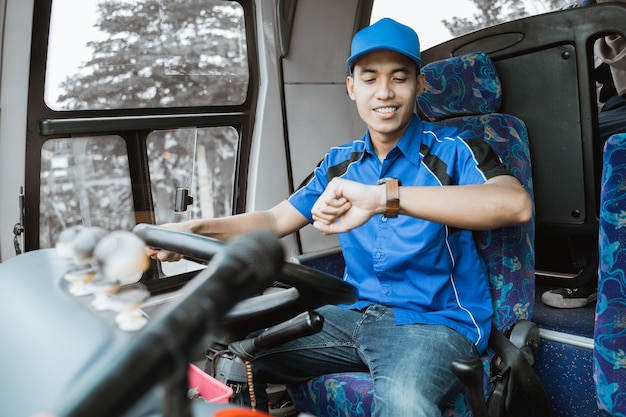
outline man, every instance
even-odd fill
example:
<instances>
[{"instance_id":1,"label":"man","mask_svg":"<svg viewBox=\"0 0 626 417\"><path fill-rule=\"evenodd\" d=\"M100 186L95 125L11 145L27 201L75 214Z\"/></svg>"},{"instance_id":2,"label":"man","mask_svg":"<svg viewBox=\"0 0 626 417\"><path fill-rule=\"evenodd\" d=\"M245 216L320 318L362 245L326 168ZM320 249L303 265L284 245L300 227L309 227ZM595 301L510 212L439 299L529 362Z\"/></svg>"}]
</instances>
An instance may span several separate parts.
<instances>
[{"instance_id":1,"label":"man","mask_svg":"<svg viewBox=\"0 0 626 417\"><path fill-rule=\"evenodd\" d=\"M485 142L457 129L439 127L422 121L414 114L416 99L424 86L418 38L413 30L390 19L384 19L355 34L348 63L350 73L345 84L368 130L362 138L329 151L309 182L284 201L267 211L242 214L227 218L192 220L172 227L221 239L262 228L284 237L311 222L323 234L338 234L346 263L344 279L359 288L360 298L353 306L325 306L319 310L325 319L323 332L260 353L252 363L256 382L299 382L329 372L368 370L373 374L377 416L438 416L445 401L462 387L449 368L451 360L478 354L486 348L491 325L492 307L486 268L474 245L472 231L528 222L532 211L531 199L516 179L508 173ZM163 260L179 259L174 253L151 251L150 256Z\"/></svg>"}]
</instances>

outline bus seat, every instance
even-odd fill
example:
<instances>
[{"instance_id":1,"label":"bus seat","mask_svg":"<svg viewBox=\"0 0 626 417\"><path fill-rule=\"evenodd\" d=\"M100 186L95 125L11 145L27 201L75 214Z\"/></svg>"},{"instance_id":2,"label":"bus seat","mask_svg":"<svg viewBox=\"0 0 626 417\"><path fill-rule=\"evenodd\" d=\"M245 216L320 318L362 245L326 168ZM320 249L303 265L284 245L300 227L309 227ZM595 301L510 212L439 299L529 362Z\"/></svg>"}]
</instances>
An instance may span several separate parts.
<instances>
[{"instance_id":1,"label":"bus seat","mask_svg":"<svg viewBox=\"0 0 626 417\"><path fill-rule=\"evenodd\" d=\"M417 102L421 117L440 124L453 125L474 131L477 136L484 137L511 172L520 180L527 191L533 195L528 136L523 122L515 117L497 113L500 107L502 95L501 85L495 66L485 53L470 53L426 64L422 69L426 78L425 90ZM476 233L477 246L488 267L494 307L494 327L506 334L520 321L528 323L533 311L534 295L534 215L531 221L523 225ZM303 384L287 387L298 410L320 416L342 415L359 416L370 416L374 406L372 381L369 373L336 373L315 378ZM484 409L472 411L468 394L462 393L449 402L445 416L473 416L486 415L485 403L477 405ZM489 375L498 373L498 369L490 369L495 352L491 347L481 358L483 370L483 396L487 397ZM501 403L507 395L501 395Z\"/></svg>"},{"instance_id":2,"label":"bus seat","mask_svg":"<svg viewBox=\"0 0 626 417\"><path fill-rule=\"evenodd\" d=\"M626 253L623 246L626 241L626 196L624 192L626 173L626 133L612 135L605 144L603 170L601 186L599 249L600 256L598 294L594 332L593 370L598 406L615 416L626 416L626 381L624 377L626 370Z\"/></svg>"},{"instance_id":3,"label":"bus seat","mask_svg":"<svg viewBox=\"0 0 626 417\"><path fill-rule=\"evenodd\" d=\"M423 68L427 81L426 90L418 99L419 110L429 119L441 124L457 126L483 137L500 157L509 170L522 184L532 197L533 191L528 133L524 124L519 118L508 114L497 113L500 107L502 96L502 89L495 66L485 53L472 53L428 64ZM494 306L494 322L498 329L508 331L519 319L531 319L534 300L534 224L532 221L520 226L476 233L477 245L489 268Z\"/></svg>"}]
</instances>

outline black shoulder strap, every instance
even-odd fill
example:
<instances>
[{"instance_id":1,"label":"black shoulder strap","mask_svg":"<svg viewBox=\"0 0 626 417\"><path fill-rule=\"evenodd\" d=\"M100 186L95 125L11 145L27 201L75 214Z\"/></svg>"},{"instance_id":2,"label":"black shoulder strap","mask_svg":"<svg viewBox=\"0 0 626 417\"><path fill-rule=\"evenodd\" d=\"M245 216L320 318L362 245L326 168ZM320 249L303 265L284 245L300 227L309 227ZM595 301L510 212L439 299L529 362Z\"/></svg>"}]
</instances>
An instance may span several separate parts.
<instances>
[{"instance_id":1,"label":"black shoulder strap","mask_svg":"<svg viewBox=\"0 0 626 417\"><path fill-rule=\"evenodd\" d=\"M503 333L494 327L492 329L489 344L501 358L505 364L511 368L511 376L514 380L537 406L542 416L549 417L551 413L548 398L543 385L541 381L528 361L520 349L513 344Z\"/></svg>"}]
</instances>

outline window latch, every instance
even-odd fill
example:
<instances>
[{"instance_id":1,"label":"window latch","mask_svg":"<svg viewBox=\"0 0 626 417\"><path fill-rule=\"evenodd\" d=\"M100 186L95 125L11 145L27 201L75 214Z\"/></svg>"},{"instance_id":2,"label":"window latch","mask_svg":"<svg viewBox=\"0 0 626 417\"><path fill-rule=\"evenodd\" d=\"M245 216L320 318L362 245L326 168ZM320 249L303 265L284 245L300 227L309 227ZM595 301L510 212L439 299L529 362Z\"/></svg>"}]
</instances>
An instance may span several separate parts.
<instances>
[{"instance_id":1,"label":"window latch","mask_svg":"<svg viewBox=\"0 0 626 417\"><path fill-rule=\"evenodd\" d=\"M193 204L193 197L189 195L189 190L186 188L178 187L176 188L175 207L175 212L185 212L188 206Z\"/></svg>"},{"instance_id":2,"label":"window latch","mask_svg":"<svg viewBox=\"0 0 626 417\"><path fill-rule=\"evenodd\" d=\"M14 242L14 247L16 255L21 255L22 251L20 244L21 236L25 229L24 228L24 188L20 186L20 192L18 196L20 213L20 218L19 222L15 224L13 228Z\"/></svg>"}]
</instances>

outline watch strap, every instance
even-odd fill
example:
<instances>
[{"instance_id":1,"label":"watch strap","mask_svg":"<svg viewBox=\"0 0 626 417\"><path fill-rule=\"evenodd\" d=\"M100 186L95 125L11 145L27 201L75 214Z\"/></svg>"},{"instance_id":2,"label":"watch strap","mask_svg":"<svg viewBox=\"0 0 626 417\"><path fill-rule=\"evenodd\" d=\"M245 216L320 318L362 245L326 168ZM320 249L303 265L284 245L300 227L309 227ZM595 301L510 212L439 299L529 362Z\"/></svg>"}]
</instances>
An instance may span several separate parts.
<instances>
[{"instance_id":1,"label":"watch strap","mask_svg":"<svg viewBox=\"0 0 626 417\"><path fill-rule=\"evenodd\" d=\"M398 216L400 207L399 190L400 183L398 179L394 178L384 178L379 181L379 183L384 183L386 188L386 202L384 216L388 218L394 218Z\"/></svg>"}]
</instances>

